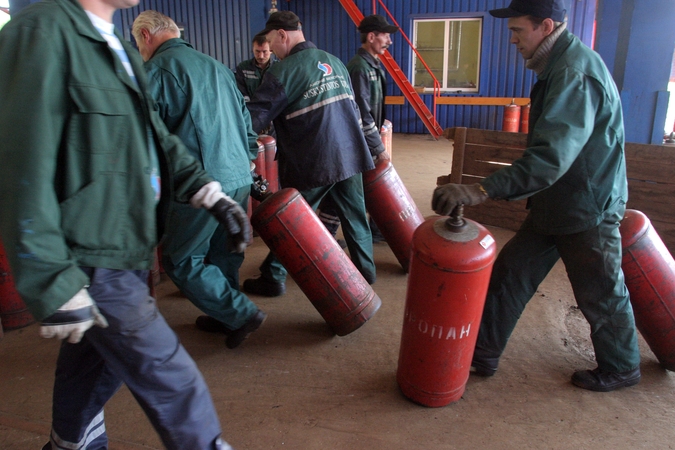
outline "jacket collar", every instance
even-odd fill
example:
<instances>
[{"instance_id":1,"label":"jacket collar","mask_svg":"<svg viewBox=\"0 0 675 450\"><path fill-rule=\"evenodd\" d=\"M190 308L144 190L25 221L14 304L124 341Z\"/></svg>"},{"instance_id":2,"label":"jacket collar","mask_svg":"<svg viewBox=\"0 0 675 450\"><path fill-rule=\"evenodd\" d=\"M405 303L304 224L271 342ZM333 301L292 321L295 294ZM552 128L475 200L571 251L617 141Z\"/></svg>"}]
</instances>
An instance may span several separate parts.
<instances>
[{"instance_id":1,"label":"jacket collar","mask_svg":"<svg viewBox=\"0 0 675 450\"><path fill-rule=\"evenodd\" d=\"M58 4L71 19L77 32L81 35L94 40L106 43L106 42L100 34L92 24L81 5L77 0L57 0Z\"/></svg>"},{"instance_id":2,"label":"jacket collar","mask_svg":"<svg viewBox=\"0 0 675 450\"><path fill-rule=\"evenodd\" d=\"M575 38L575 37L569 30L565 29L556 41L551 50L546 67L537 77L539 79L547 79L553 67Z\"/></svg>"},{"instance_id":3,"label":"jacket collar","mask_svg":"<svg viewBox=\"0 0 675 450\"><path fill-rule=\"evenodd\" d=\"M153 55L153 57L171 48L182 46L186 46L193 49L193 46L187 42L179 38L171 38L163 43L158 47Z\"/></svg>"},{"instance_id":4,"label":"jacket collar","mask_svg":"<svg viewBox=\"0 0 675 450\"><path fill-rule=\"evenodd\" d=\"M290 52L289 51L289 56L306 49L315 48L317 48L316 45L309 41L303 41L292 48Z\"/></svg>"},{"instance_id":5,"label":"jacket collar","mask_svg":"<svg viewBox=\"0 0 675 450\"><path fill-rule=\"evenodd\" d=\"M376 58L372 55L366 50L362 47L361 47L357 50L357 54L363 58L368 62L368 64L375 68L380 68L381 64L379 58Z\"/></svg>"}]
</instances>

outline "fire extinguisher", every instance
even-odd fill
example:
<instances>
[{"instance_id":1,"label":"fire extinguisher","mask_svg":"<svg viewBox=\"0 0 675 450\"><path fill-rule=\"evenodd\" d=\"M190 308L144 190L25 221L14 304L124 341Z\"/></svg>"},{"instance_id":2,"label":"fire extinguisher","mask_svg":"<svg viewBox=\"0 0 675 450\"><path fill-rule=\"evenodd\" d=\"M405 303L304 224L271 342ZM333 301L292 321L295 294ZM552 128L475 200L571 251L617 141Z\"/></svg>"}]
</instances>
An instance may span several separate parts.
<instances>
[{"instance_id":1,"label":"fire extinguisher","mask_svg":"<svg viewBox=\"0 0 675 450\"><path fill-rule=\"evenodd\" d=\"M444 406L461 398L468 378L493 264L496 256L496 246L494 238L482 225L462 217L463 207L459 206L450 218L434 216L426 220L414 233L403 326L398 363L397 382L404 395L415 402L430 407Z\"/></svg>"},{"instance_id":2,"label":"fire extinguisher","mask_svg":"<svg viewBox=\"0 0 675 450\"><path fill-rule=\"evenodd\" d=\"M36 322L32 315L28 310L16 289L10 269L8 260L2 243L0 241L0 319L2 322L2 327L7 331L22 328Z\"/></svg>"},{"instance_id":3,"label":"fire extinguisher","mask_svg":"<svg viewBox=\"0 0 675 450\"><path fill-rule=\"evenodd\" d=\"M623 252L622 265L626 285L628 289L637 327L663 368L675 372L675 261L643 212L628 209L620 225Z\"/></svg>"},{"instance_id":4,"label":"fire extinguisher","mask_svg":"<svg viewBox=\"0 0 675 450\"><path fill-rule=\"evenodd\" d=\"M390 161L378 160L375 168L363 174L364 191L366 207L368 211L404 270L408 272L409 267L413 233L418 226L425 220L405 186Z\"/></svg>"},{"instance_id":5,"label":"fire extinguisher","mask_svg":"<svg viewBox=\"0 0 675 450\"><path fill-rule=\"evenodd\" d=\"M503 131L508 132L518 132L520 124L520 115L521 107L515 104L515 99L513 99L511 104L504 106L503 125Z\"/></svg>"},{"instance_id":6,"label":"fire extinguisher","mask_svg":"<svg viewBox=\"0 0 675 450\"><path fill-rule=\"evenodd\" d=\"M360 327L374 315L381 305L381 300L328 231L315 213L299 192L292 188L285 188L265 199L253 213L251 223L262 239L277 257L300 288L335 333L340 336L347 335Z\"/></svg>"},{"instance_id":7,"label":"fire extinguisher","mask_svg":"<svg viewBox=\"0 0 675 450\"><path fill-rule=\"evenodd\" d=\"M529 131L529 116L531 104L528 104L521 107L520 116L520 125L519 132L522 133L528 133Z\"/></svg>"}]
</instances>

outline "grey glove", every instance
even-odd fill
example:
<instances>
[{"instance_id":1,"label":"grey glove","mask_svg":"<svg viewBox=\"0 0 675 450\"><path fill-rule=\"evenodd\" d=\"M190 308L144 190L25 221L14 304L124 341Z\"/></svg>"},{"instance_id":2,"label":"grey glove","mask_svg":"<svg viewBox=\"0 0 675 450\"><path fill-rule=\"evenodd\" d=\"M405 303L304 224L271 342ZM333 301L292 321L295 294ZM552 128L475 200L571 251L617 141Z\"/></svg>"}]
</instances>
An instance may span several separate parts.
<instances>
[{"instance_id":1,"label":"grey glove","mask_svg":"<svg viewBox=\"0 0 675 450\"><path fill-rule=\"evenodd\" d=\"M67 302L53 314L43 320L41 324L40 335L44 338L49 338L56 337L62 340L67 338L69 343L78 343L82 338L85 332L94 325L104 328L108 327L108 322L98 309L86 288L82 288L76 295Z\"/></svg>"},{"instance_id":2,"label":"grey glove","mask_svg":"<svg viewBox=\"0 0 675 450\"><path fill-rule=\"evenodd\" d=\"M470 185L458 184L449 183L438 187L434 191L432 201L432 208L438 215L450 215L458 205L463 205L468 206L480 204L489 198L483 187L478 183Z\"/></svg>"}]
</instances>

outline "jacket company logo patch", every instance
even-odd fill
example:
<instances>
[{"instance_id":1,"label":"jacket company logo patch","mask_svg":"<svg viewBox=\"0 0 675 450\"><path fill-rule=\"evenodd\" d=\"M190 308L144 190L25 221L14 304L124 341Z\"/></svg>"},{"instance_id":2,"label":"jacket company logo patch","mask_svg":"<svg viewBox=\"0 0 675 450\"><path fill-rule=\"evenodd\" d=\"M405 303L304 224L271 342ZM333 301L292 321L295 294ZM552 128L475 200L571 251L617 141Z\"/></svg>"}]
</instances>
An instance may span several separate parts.
<instances>
[{"instance_id":1,"label":"jacket company logo patch","mask_svg":"<svg viewBox=\"0 0 675 450\"><path fill-rule=\"evenodd\" d=\"M319 69L324 72L324 76L331 75L333 70L331 66L329 64L323 63L322 63L319 61L317 65L318 69Z\"/></svg>"}]
</instances>

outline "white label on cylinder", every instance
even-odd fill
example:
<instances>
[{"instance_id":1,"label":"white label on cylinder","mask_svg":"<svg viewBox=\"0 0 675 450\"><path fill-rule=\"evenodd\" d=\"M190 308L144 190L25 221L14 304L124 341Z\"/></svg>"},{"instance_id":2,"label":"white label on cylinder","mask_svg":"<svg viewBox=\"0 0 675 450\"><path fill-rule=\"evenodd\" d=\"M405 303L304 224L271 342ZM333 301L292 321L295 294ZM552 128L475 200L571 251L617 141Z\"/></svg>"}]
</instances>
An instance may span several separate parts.
<instances>
[{"instance_id":1,"label":"white label on cylinder","mask_svg":"<svg viewBox=\"0 0 675 450\"><path fill-rule=\"evenodd\" d=\"M478 243L485 249L489 248L491 245L495 243L495 241L492 235L488 234Z\"/></svg>"}]
</instances>

